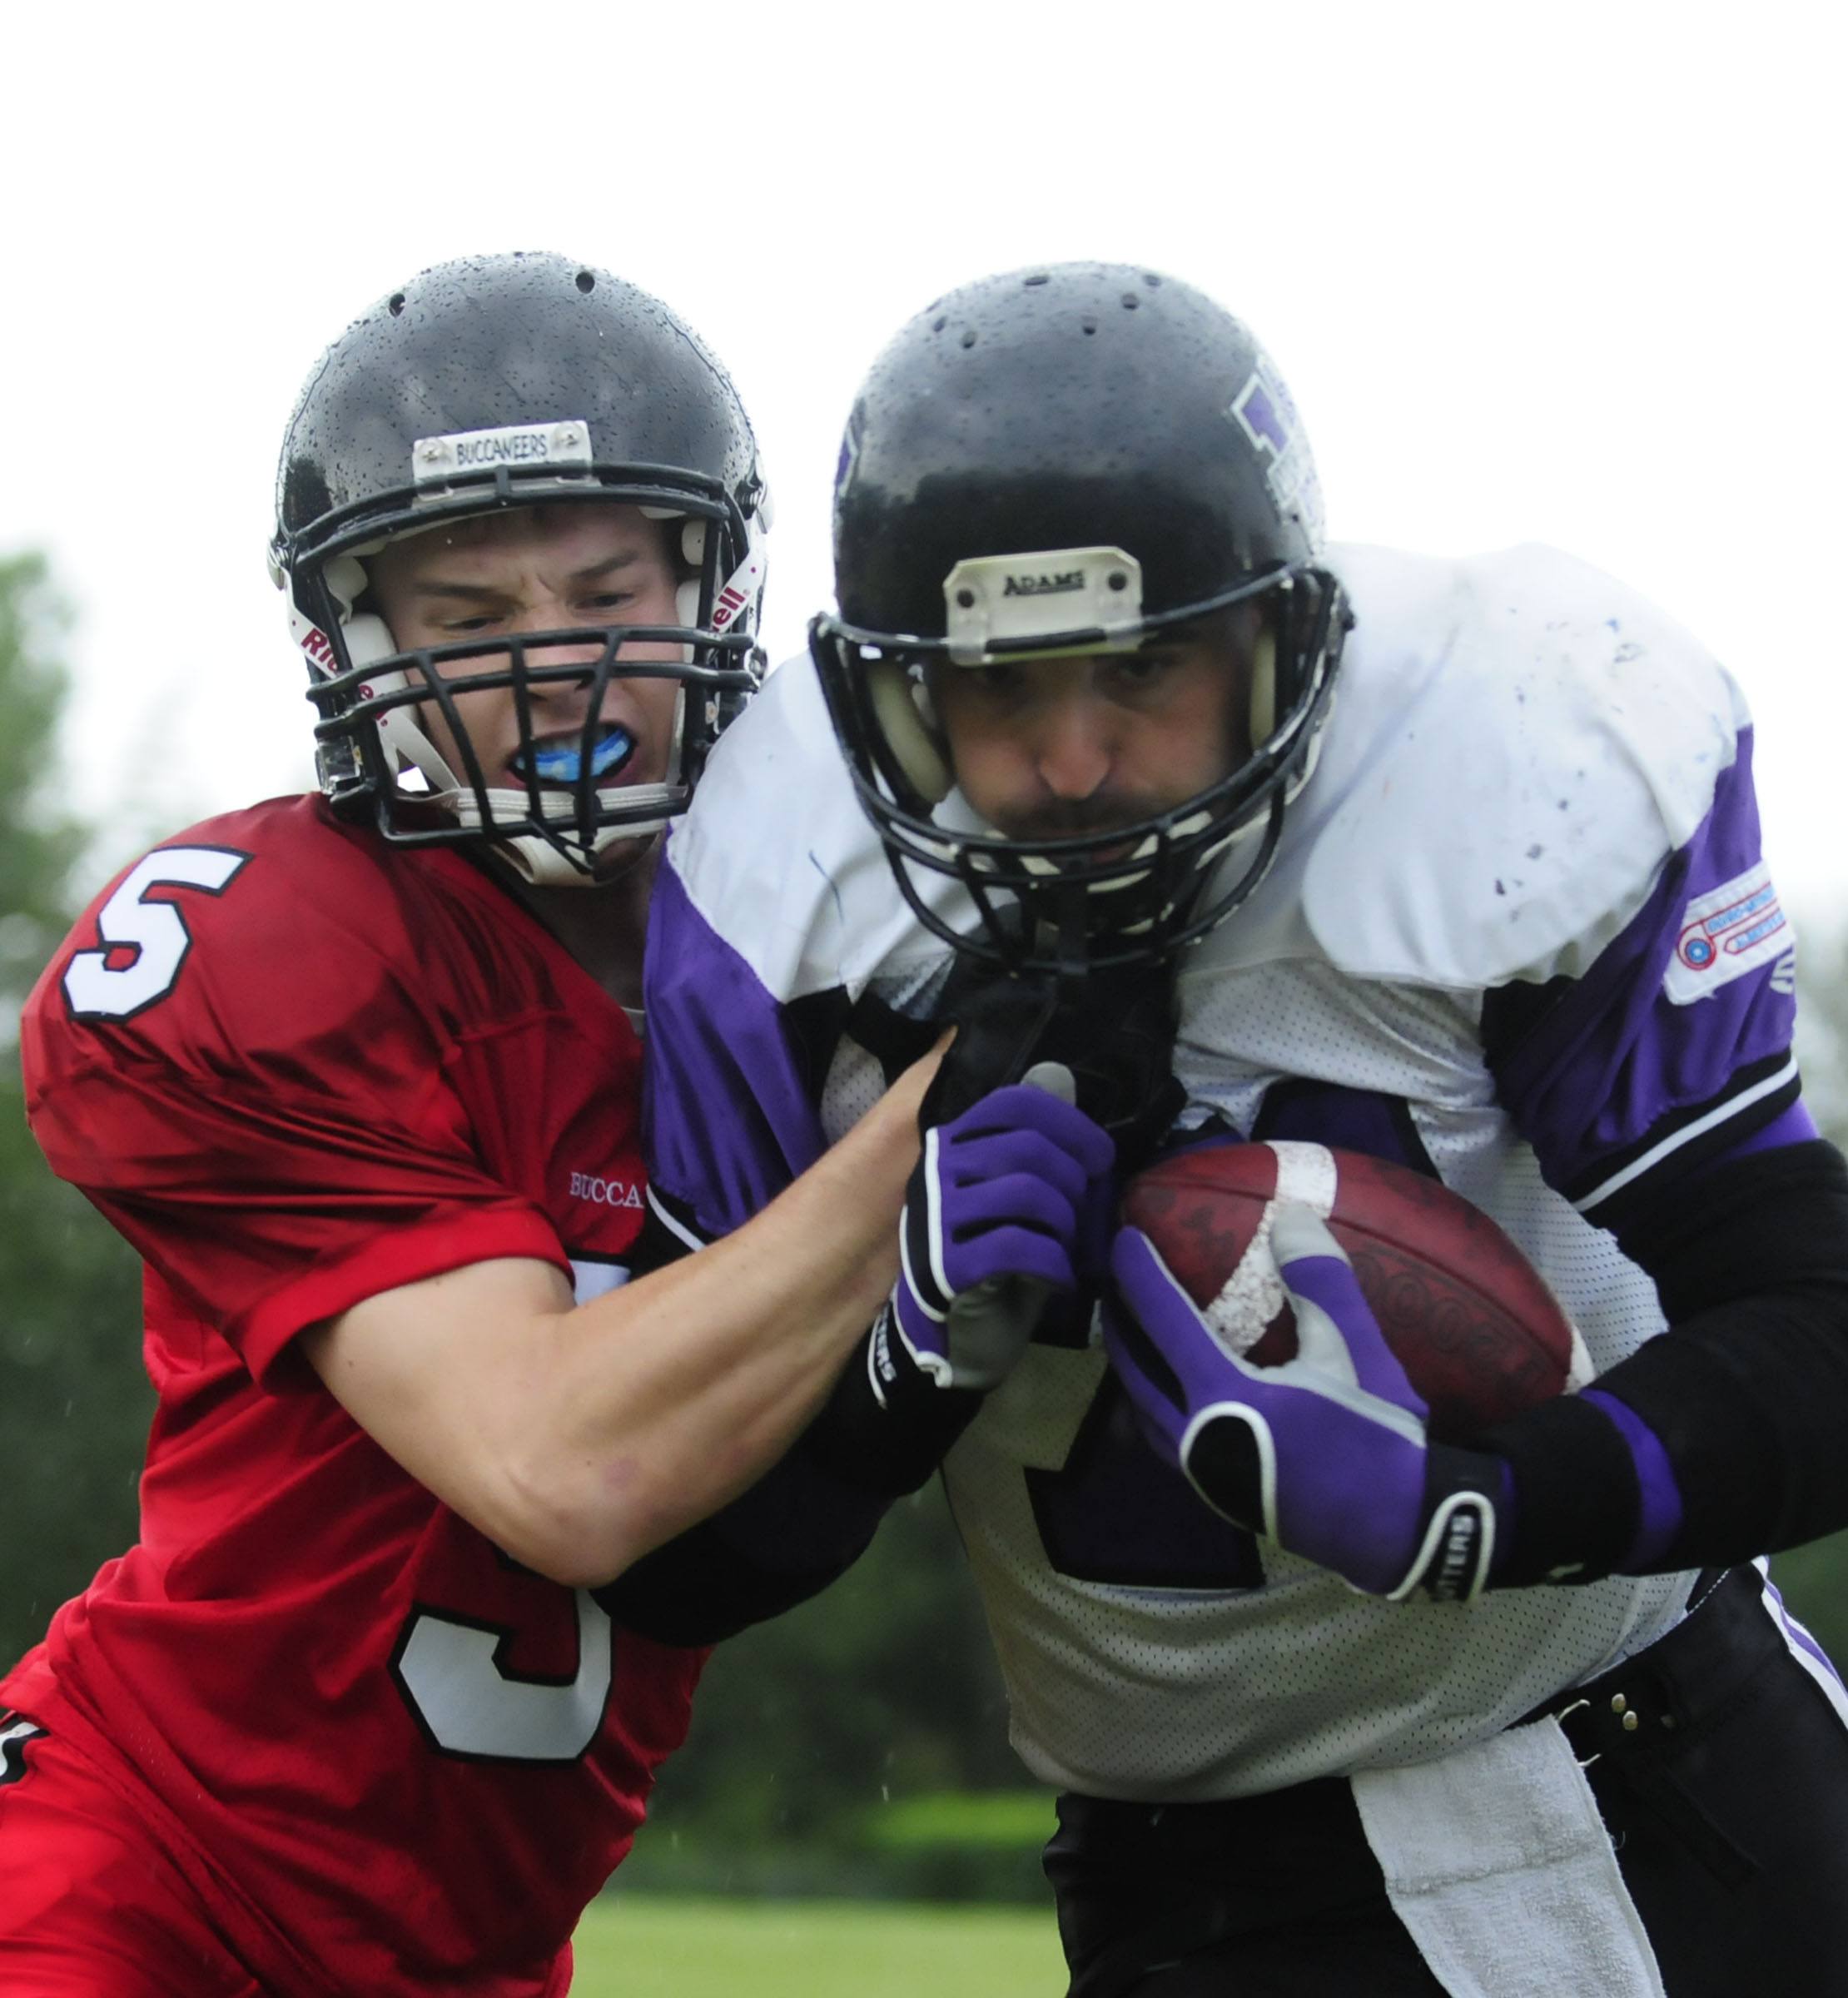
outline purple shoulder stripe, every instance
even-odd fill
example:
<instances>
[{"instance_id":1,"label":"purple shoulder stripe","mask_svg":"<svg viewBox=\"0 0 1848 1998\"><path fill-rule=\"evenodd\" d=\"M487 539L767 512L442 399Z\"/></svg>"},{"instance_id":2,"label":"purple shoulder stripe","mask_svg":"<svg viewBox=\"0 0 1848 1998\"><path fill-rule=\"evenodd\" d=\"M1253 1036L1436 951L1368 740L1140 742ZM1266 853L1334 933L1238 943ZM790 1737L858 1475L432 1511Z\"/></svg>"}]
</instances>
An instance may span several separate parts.
<instances>
[{"instance_id":1,"label":"purple shoulder stripe","mask_svg":"<svg viewBox=\"0 0 1848 1998\"><path fill-rule=\"evenodd\" d=\"M663 864L652 899L644 971L645 1035L644 1141L652 1185L706 1240L730 1231L768 1202L826 1149L822 1129L779 1005L738 952L718 937L692 903L670 862Z\"/></svg>"},{"instance_id":2,"label":"purple shoulder stripe","mask_svg":"<svg viewBox=\"0 0 1848 1998\"><path fill-rule=\"evenodd\" d=\"M1548 1181L1595 1220L1608 1224L1616 1202L1627 1206L1660 1171L1672 1176L1784 1119L1796 1102L1794 939L1761 856L1749 729L1740 735L1737 760L1720 776L1711 810L1687 845L1671 856L1645 905L1580 979L1555 988L1488 995L1483 1015L1488 1062L1500 1098L1534 1150ZM1519 1031L1498 1036L1493 1023L1525 1013Z\"/></svg>"}]
</instances>

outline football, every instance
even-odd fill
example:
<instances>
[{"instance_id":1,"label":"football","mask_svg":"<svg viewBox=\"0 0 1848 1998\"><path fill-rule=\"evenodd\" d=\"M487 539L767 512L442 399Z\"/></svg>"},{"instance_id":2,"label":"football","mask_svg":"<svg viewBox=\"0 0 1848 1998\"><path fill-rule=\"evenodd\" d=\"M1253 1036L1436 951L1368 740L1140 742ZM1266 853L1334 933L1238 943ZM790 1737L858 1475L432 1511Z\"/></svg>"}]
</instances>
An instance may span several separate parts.
<instances>
[{"instance_id":1,"label":"football","mask_svg":"<svg viewBox=\"0 0 1848 1998\"><path fill-rule=\"evenodd\" d=\"M1269 1247L1272 1208L1279 1199L1304 1202L1324 1219L1349 1258L1387 1342L1430 1409L1429 1429L1439 1440L1457 1441L1542 1399L1583 1384L1592 1371L1582 1341L1546 1284L1512 1240L1480 1210L1431 1177L1366 1155L1299 1141L1207 1146L1155 1163L1135 1177L1125 1194L1123 1219L1145 1232L1220 1338L1255 1365L1280 1364L1296 1353L1294 1317Z\"/></svg>"}]
</instances>

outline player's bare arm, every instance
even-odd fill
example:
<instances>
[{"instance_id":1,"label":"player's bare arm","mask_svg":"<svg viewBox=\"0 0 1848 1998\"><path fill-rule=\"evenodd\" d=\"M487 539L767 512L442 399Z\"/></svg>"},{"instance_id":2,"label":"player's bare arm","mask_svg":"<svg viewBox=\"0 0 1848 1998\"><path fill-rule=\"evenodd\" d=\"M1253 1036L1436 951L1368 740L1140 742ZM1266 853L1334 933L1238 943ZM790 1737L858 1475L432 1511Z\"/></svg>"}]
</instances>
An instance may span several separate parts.
<instances>
[{"instance_id":1,"label":"player's bare arm","mask_svg":"<svg viewBox=\"0 0 1848 1998\"><path fill-rule=\"evenodd\" d=\"M802 1429L898 1275L898 1214L918 1147L917 1110L937 1060L934 1054L912 1066L842 1141L748 1225L702 1251L578 1307L560 1270L535 1259L493 1259L377 1295L304 1336L304 1352L349 1413L407 1470L509 1555L559 1583L597 1585L723 1504L763 1471Z\"/></svg>"}]
</instances>

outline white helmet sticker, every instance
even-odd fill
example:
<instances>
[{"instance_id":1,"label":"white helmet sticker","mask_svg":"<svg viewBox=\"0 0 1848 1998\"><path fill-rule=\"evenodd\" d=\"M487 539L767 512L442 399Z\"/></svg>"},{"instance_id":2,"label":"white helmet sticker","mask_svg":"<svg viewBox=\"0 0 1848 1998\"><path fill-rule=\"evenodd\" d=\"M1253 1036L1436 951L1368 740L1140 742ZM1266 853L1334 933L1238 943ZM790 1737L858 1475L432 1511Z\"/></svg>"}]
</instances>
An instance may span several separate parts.
<instances>
[{"instance_id":1,"label":"white helmet sticker","mask_svg":"<svg viewBox=\"0 0 1848 1998\"><path fill-rule=\"evenodd\" d=\"M1252 373L1225 413L1235 420L1253 447L1260 454L1266 483L1279 514L1299 515L1314 547L1320 549L1324 529L1324 509L1319 480L1309 446L1289 389L1268 358L1260 356Z\"/></svg>"},{"instance_id":2,"label":"white helmet sticker","mask_svg":"<svg viewBox=\"0 0 1848 1998\"><path fill-rule=\"evenodd\" d=\"M574 421L510 426L418 439L412 447L413 481L420 488L509 467L525 471L548 467L586 470L594 461L588 423Z\"/></svg>"},{"instance_id":3,"label":"white helmet sticker","mask_svg":"<svg viewBox=\"0 0 1848 1998\"><path fill-rule=\"evenodd\" d=\"M970 558L958 562L944 583L950 656L956 664L973 665L1021 647L1021 642L1085 634L1090 650L1134 643L1141 626L1143 589L1140 563L1116 547L1091 547ZM1023 649L1041 654L1044 650L1028 643Z\"/></svg>"}]
</instances>

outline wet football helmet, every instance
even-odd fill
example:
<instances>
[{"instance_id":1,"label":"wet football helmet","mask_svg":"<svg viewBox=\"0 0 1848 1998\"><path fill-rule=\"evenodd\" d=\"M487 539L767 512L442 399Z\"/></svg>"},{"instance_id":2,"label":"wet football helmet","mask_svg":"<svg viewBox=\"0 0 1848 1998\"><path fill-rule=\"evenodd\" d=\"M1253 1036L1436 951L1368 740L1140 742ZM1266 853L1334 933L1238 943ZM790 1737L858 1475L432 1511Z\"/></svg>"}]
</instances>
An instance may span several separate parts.
<instances>
[{"instance_id":1,"label":"wet football helmet","mask_svg":"<svg viewBox=\"0 0 1848 1998\"><path fill-rule=\"evenodd\" d=\"M755 633L768 506L751 427L727 373L691 330L656 298L612 275L551 254L468 257L427 270L377 302L332 344L312 372L290 419L279 465L271 574L287 593L291 629L308 662L321 789L341 815L371 820L388 840L409 844L484 838L529 880L550 886L588 881L608 847L655 831L684 806L713 741L762 677ZM529 504L622 500L661 522L678 580L676 625L573 629L410 649L399 647L369 595L368 559L393 539L462 518ZM598 719L609 678L627 674L679 680L676 738L663 783L610 787L633 746L624 731ZM485 772L454 706L457 694L512 687L523 740L518 789ZM589 686L587 719L575 743L534 742L527 689L565 680ZM544 648L566 642L602 648L595 664L548 664ZM464 767L453 768L425 726L434 704ZM632 656L637 644L668 659Z\"/></svg>"},{"instance_id":2,"label":"wet football helmet","mask_svg":"<svg viewBox=\"0 0 1848 1998\"><path fill-rule=\"evenodd\" d=\"M878 830L902 890L925 925L966 952L1011 972L1062 974L1161 961L1222 922L1255 887L1274 854L1286 803L1308 775L1334 683L1349 615L1336 580L1319 565L1322 507L1310 448L1284 381L1246 328L1198 290L1139 267L1081 262L990 276L945 297L906 325L872 365L851 412L837 470L833 518L837 612L813 620L810 647L862 803ZM1248 686L1236 688L1250 753L1206 790L1127 828L1041 840L1005 839L977 822L961 798L930 691L932 673L1009 662L1135 650L1152 635L1249 601L1261 607ZM929 877L953 876L974 899L980 924L967 932L933 907Z\"/></svg>"}]
</instances>

